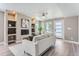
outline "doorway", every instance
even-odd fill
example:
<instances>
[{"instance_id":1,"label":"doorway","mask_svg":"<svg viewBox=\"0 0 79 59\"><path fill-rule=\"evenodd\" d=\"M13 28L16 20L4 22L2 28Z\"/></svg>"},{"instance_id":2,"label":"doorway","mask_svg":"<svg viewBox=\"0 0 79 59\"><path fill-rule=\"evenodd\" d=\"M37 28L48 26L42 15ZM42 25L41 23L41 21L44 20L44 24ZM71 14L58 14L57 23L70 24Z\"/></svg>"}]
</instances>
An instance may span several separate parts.
<instances>
[{"instance_id":1,"label":"doorway","mask_svg":"<svg viewBox=\"0 0 79 59\"><path fill-rule=\"evenodd\" d=\"M63 35L64 37L63 32L63 20L59 19L56 19L55 22L55 35L57 39L63 39Z\"/></svg>"}]
</instances>

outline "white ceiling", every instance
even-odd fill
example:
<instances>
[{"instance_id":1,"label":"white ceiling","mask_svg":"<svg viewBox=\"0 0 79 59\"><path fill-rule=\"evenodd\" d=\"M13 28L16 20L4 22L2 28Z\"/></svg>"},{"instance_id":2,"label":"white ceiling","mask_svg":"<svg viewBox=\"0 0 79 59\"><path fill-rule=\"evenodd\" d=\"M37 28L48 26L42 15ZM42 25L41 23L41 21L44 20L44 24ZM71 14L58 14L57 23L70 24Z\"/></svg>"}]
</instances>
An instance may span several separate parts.
<instances>
[{"instance_id":1,"label":"white ceiling","mask_svg":"<svg viewBox=\"0 0 79 59\"><path fill-rule=\"evenodd\" d=\"M79 15L79 4L77 3L1 3L0 5L0 9L3 10L10 9L11 10L15 10L19 12L21 12L29 16L39 16L43 10L45 11L46 9L48 13L48 17L51 18L59 17L70 16Z\"/></svg>"}]
</instances>

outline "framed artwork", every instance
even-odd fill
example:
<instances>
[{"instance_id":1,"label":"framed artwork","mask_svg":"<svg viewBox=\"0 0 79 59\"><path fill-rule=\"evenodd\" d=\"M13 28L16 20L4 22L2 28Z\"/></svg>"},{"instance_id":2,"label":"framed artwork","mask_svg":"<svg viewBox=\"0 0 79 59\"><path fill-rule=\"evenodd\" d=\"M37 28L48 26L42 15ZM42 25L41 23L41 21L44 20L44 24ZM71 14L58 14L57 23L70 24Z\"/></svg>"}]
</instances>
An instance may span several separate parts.
<instances>
[{"instance_id":1,"label":"framed artwork","mask_svg":"<svg viewBox=\"0 0 79 59\"><path fill-rule=\"evenodd\" d=\"M21 22L21 27L24 28L28 28L29 26L29 20L27 19L23 19L22 17Z\"/></svg>"}]
</instances>

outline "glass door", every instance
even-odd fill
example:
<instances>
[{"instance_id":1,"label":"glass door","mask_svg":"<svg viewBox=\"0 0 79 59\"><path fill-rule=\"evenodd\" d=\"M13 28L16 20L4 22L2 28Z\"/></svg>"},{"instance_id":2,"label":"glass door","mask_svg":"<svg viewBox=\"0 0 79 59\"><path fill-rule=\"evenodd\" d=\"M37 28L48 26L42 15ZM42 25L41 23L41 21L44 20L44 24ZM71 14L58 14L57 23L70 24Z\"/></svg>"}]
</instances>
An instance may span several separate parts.
<instances>
[{"instance_id":1,"label":"glass door","mask_svg":"<svg viewBox=\"0 0 79 59\"><path fill-rule=\"evenodd\" d=\"M62 20L55 20L55 32L56 38L63 38L63 24Z\"/></svg>"}]
</instances>

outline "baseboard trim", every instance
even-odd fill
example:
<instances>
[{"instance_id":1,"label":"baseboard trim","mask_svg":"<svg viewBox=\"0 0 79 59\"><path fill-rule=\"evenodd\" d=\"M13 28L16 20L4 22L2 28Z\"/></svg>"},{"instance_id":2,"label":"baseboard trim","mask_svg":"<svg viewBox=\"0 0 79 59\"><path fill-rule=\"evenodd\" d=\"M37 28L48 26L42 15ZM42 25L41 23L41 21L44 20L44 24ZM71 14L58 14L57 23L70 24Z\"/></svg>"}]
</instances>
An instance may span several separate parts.
<instances>
[{"instance_id":1,"label":"baseboard trim","mask_svg":"<svg viewBox=\"0 0 79 59\"><path fill-rule=\"evenodd\" d=\"M79 42L70 41L68 40L63 40L63 41L71 43L78 44L79 44Z\"/></svg>"}]
</instances>

